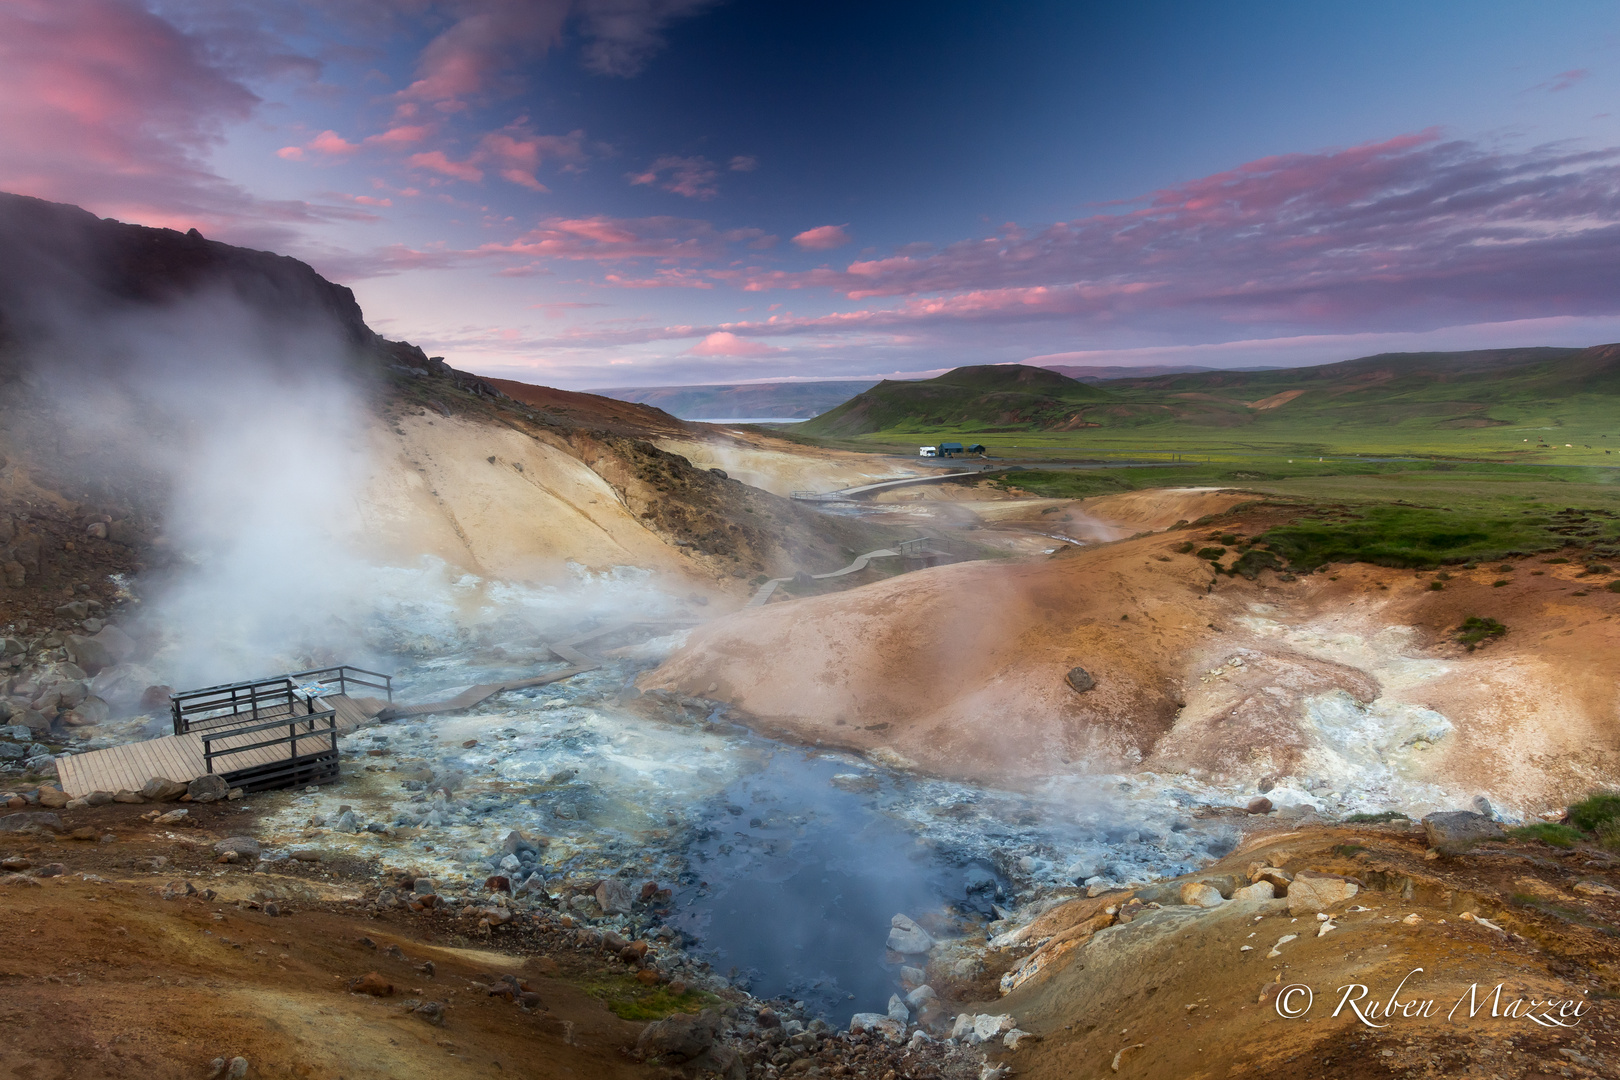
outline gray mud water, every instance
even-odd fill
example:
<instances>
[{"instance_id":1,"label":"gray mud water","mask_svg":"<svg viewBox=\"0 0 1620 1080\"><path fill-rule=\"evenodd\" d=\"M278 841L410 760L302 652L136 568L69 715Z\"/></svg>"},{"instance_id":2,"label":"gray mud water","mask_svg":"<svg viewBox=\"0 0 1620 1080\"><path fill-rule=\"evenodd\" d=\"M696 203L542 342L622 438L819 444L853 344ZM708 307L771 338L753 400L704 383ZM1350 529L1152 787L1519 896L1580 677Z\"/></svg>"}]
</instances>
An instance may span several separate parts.
<instances>
[{"instance_id":1,"label":"gray mud water","mask_svg":"<svg viewBox=\"0 0 1620 1080\"><path fill-rule=\"evenodd\" d=\"M447 880L480 882L498 866L500 841L512 829L549 839L539 865L547 891L557 896L565 883L619 875L634 887L655 880L673 892L659 920L684 937L687 953L756 996L794 998L835 1023L856 1011L882 1011L899 983L901 958L884 948L893 915L909 914L947 945L982 946L990 923L1043 890L1087 881L1140 882L1191 871L1235 843L1229 827L1193 820L1188 809L1205 798L1142 778L1088 778L1065 789L1022 795L921 778L880 768L854 755L773 742L730 721L722 704L635 691L634 678L680 642L677 636L641 644L634 655L557 684L498 696L470 711L367 727L347 738L351 777L359 762L387 762L359 794L352 783L297 796L268 823L287 849L334 840L324 829L316 842L307 827L337 821L340 802L386 832L353 837L383 859L423 868ZM469 684L543 673L547 665L496 666L439 658L398 672L395 695L402 701L436 701Z\"/></svg>"}]
</instances>

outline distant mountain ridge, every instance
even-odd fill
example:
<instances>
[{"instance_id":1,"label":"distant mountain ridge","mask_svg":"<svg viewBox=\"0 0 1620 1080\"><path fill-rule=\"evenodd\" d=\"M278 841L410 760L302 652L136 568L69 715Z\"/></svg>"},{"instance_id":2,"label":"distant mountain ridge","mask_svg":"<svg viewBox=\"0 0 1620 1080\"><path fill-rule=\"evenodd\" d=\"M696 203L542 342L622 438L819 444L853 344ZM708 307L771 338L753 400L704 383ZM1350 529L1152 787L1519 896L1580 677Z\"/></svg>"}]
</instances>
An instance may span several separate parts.
<instances>
[{"instance_id":1,"label":"distant mountain ridge","mask_svg":"<svg viewBox=\"0 0 1620 1080\"><path fill-rule=\"evenodd\" d=\"M690 420L755 418L808 419L835 407L877 384L875 379L855 379L806 382L790 381L759 383L594 389L586 392L622 401L654 406L679 418Z\"/></svg>"},{"instance_id":2,"label":"distant mountain ridge","mask_svg":"<svg viewBox=\"0 0 1620 1080\"><path fill-rule=\"evenodd\" d=\"M807 434L836 436L937 431L1061 431L1092 427L1127 428L1166 424L1196 427L1310 428L1406 425L1432 429L1504 426L1579 404L1581 411L1603 413L1607 399L1620 396L1620 345L1600 345L1583 349L1545 347L1447 352L1381 354L1326 365L1277 369L1221 369L1121 378L1084 384L1050 369L1011 364L962 368L928 381L882 383L799 428ZM1620 402L1612 405L1620 430Z\"/></svg>"},{"instance_id":3,"label":"distant mountain ridge","mask_svg":"<svg viewBox=\"0 0 1620 1080\"><path fill-rule=\"evenodd\" d=\"M1059 430L1087 424L1081 417L1084 406L1112 400L1108 392L1045 368L1022 365L979 365L955 369L933 379L912 381L886 380L832 410L801 425L798 429L813 435L851 436L890 430L899 431L957 427L989 431L1000 429L1016 430L1032 428Z\"/></svg>"}]
</instances>

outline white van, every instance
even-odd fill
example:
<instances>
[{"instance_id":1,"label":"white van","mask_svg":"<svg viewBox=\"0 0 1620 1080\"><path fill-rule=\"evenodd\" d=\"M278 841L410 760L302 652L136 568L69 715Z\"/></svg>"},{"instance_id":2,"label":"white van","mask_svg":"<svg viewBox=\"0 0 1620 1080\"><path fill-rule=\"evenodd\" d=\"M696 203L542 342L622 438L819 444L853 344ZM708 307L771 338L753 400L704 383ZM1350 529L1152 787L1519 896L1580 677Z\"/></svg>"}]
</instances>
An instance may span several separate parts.
<instances>
[{"instance_id":1,"label":"white van","mask_svg":"<svg viewBox=\"0 0 1620 1080\"><path fill-rule=\"evenodd\" d=\"M924 446L919 448L918 456L932 458L938 456L937 448L934 446Z\"/></svg>"}]
</instances>

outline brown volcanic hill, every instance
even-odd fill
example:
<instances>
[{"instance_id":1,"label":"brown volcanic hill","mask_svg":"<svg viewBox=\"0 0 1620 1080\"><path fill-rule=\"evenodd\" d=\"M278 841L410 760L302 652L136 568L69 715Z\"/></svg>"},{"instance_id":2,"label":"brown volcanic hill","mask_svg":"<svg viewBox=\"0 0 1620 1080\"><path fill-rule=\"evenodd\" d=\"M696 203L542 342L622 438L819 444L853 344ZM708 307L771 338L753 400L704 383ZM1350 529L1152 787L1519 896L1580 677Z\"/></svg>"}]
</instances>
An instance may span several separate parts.
<instances>
[{"instance_id":1,"label":"brown volcanic hill","mask_svg":"<svg viewBox=\"0 0 1620 1080\"><path fill-rule=\"evenodd\" d=\"M490 378L485 381L514 400L533 407L550 417L581 427L647 437L694 435L701 431L697 426L678 419L655 407L587 393L570 391L512 380Z\"/></svg>"}]
</instances>

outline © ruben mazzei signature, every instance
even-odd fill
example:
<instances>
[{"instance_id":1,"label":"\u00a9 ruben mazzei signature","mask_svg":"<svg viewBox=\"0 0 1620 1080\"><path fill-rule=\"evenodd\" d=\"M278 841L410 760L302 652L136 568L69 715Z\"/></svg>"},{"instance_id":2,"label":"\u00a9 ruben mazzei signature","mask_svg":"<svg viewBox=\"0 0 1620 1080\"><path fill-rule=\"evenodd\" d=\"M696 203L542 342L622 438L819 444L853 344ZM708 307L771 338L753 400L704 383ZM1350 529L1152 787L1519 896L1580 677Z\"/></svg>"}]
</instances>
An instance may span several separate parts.
<instances>
[{"instance_id":1,"label":"\u00a9 ruben mazzei signature","mask_svg":"<svg viewBox=\"0 0 1620 1080\"><path fill-rule=\"evenodd\" d=\"M1445 1020L1466 1019L1482 1015L1501 1020L1526 1020L1544 1027L1575 1028L1591 1003L1583 998L1571 999L1511 997L1502 982L1484 991L1475 983L1470 985L1444 1015ZM1347 1011L1363 1024L1373 1028L1385 1028L1398 1019L1419 1019L1436 1017L1441 1006L1435 999L1414 996L1403 999L1401 995L1410 979L1425 969L1416 967L1406 975L1387 998L1373 997L1369 986L1353 983L1338 987L1339 999L1331 1015L1334 1019ZM1314 1005L1314 991L1306 984L1298 983L1280 987L1275 996L1275 1010L1284 1019L1296 1019L1308 1015Z\"/></svg>"}]
</instances>

